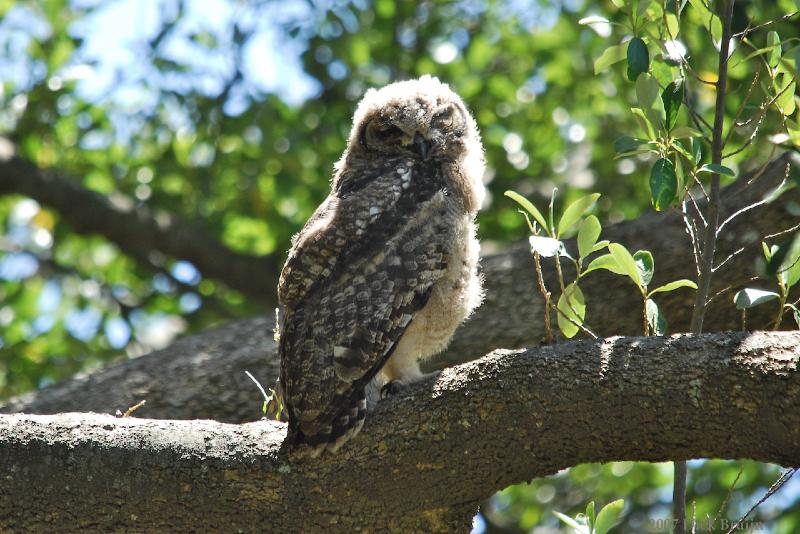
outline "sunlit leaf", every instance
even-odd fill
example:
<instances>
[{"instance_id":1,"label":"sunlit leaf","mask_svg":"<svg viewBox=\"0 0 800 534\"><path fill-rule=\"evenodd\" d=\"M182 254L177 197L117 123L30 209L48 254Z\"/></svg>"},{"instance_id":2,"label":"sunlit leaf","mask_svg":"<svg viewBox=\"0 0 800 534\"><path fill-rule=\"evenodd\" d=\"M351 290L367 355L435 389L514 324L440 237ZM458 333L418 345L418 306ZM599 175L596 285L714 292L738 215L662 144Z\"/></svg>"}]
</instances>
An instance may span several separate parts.
<instances>
[{"instance_id":1,"label":"sunlit leaf","mask_svg":"<svg viewBox=\"0 0 800 534\"><path fill-rule=\"evenodd\" d=\"M594 528L595 514L595 504L593 500L586 504L585 514L590 531Z\"/></svg>"},{"instance_id":2,"label":"sunlit leaf","mask_svg":"<svg viewBox=\"0 0 800 534\"><path fill-rule=\"evenodd\" d=\"M657 129L661 129L665 126L666 118L663 100L660 96L660 88L655 78L648 74L642 74L636 81L636 91L638 104L649 120Z\"/></svg>"},{"instance_id":3,"label":"sunlit leaf","mask_svg":"<svg viewBox=\"0 0 800 534\"><path fill-rule=\"evenodd\" d=\"M687 126L678 126L672 130L671 134L673 138L678 139L685 138L702 137L702 133L695 129L691 127Z\"/></svg>"},{"instance_id":4,"label":"sunlit leaf","mask_svg":"<svg viewBox=\"0 0 800 534\"><path fill-rule=\"evenodd\" d=\"M702 160L702 143L701 139L693 138L691 140L691 149L695 165L699 164Z\"/></svg>"},{"instance_id":5,"label":"sunlit leaf","mask_svg":"<svg viewBox=\"0 0 800 534\"><path fill-rule=\"evenodd\" d=\"M611 254L625 274L639 287L644 286L640 277L639 270L633 257L625 247L618 243L611 243L609 246L609 250Z\"/></svg>"},{"instance_id":6,"label":"sunlit leaf","mask_svg":"<svg viewBox=\"0 0 800 534\"><path fill-rule=\"evenodd\" d=\"M564 212L558 224L557 236L560 236L570 229L595 203L600 196L600 193L595 193L580 198L569 205Z\"/></svg>"},{"instance_id":7,"label":"sunlit leaf","mask_svg":"<svg viewBox=\"0 0 800 534\"><path fill-rule=\"evenodd\" d=\"M577 24L584 25L589 25L601 23L603 24L607 24L610 22L604 17L599 16L595 15L585 17L579 20Z\"/></svg>"},{"instance_id":8,"label":"sunlit leaf","mask_svg":"<svg viewBox=\"0 0 800 534\"><path fill-rule=\"evenodd\" d=\"M543 229L548 230L548 225L544 217L532 203L524 197L513 191L507 191L503 194L516 202L526 210L536 221Z\"/></svg>"},{"instance_id":9,"label":"sunlit leaf","mask_svg":"<svg viewBox=\"0 0 800 534\"><path fill-rule=\"evenodd\" d=\"M795 99L796 83L793 76L788 73L782 72L777 75L775 79L775 89L776 99L775 104L783 115L787 116L793 114L796 108Z\"/></svg>"},{"instance_id":10,"label":"sunlit leaf","mask_svg":"<svg viewBox=\"0 0 800 534\"><path fill-rule=\"evenodd\" d=\"M566 338L573 338L580 330L578 325L582 325L585 317L585 302L583 294L579 287L574 282L566 286L557 303L558 315L557 321L560 330Z\"/></svg>"},{"instance_id":11,"label":"sunlit leaf","mask_svg":"<svg viewBox=\"0 0 800 534\"><path fill-rule=\"evenodd\" d=\"M739 291L735 295L733 301L737 309L747 309L772 300L778 299L779 295L774 292L761 290L753 288L748 288Z\"/></svg>"},{"instance_id":12,"label":"sunlit leaf","mask_svg":"<svg viewBox=\"0 0 800 534\"><path fill-rule=\"evenodd\" d=\"M767 243L762 241L761 243L762 247L762 251L767 262L769 262L771 258L772 254L770 248L767 244Z\"/></svg>"},{"instance_id":13,"label":"sunlit leaf","mask_svg":"<svg viewBox=\"0 0 800 534\"><path fill-rule=\"evenodd\" d=\"M645 303L645 309L648 325L652 334L660 336L666 334L667 323L656 302L648 298Z\"/></svg>"},{"instance_id":14,"label":"sunlit leaf","mask_svg":"<svg viewBox=\"0 0 800 534\"><path fill-rule=\"evenodd\" d=\"M577 239L579 253L579 257L584 258L592 253L595 244L601 232L601 225L597 217L593 215L589 215L580 223Z\"/></svg>"},{"instance_id":15,"label":"sunlit leaf","mask_svg":"<svg viewBox=\"0 0 800 534\"><path fill-rule=\"evenodd\" d=\"M566 253L563 242L550 237L538 236L529 236L529 244L533 253L537 253L543 257L551 257L559 255L565 255Z\"/></svg>"},{"instance_id":16,"label":"sunlit leaf","mask_svg":"<svg viewBox=\"0 0 800 534\"><path fill-rule=\"evenodd\" d=\"M562 513L557 511L551 512L561 521L577 532L589 532L586 526L580 524L572 518Z\"/></svg>"},{"instance_id":17,"label":"sunlit leaf","mask_svg":"<svg viewBox=\"0 0 800 534\"><path fill-rule=\"evenodd\" d=\"M769 66L773 68L777 67L781 60L782 50L780 35L775 31L769 31L767 35L767 47L770 49L768 59Z\"/></svg>"},{"instance_id":18,"label":"sunlit leaf","mask_svg":"<svg viewBox=\"0 0 800 534\"><path fill-rule=\"evenodd\" d=\"M666 13L665 17L667 26L668 36L673 39L677 37L679 33L680 29L679 20L675 13Z\"/></svg>"},{"instance_id":19,"label":"sunlit leaf","mask_svg":"<svg viewBox=\"0 0 800 534\"><path fill-rule=\"evenodd\" d=\"M627 44L621 44L608 47L603 52L594 62L594 73L597 74L605 70L610 66L623 60L626 59L627 49Z\"/></svg>"},{"instance_id":20,"label":"sunlit leaf","mask_svg":"<svg viewBox=\"0 0 800 534\"><path fill-rule=\"evenodd\" d=\"M585 274L595 270L607 270L616 274L622 275L626 275L627 271L622 267L619 264L612 254L609 253L598 257L591 261L583 273Z\"/></svg>"},{"instance_id":21,"label":"sunlit leaf","mask_svg":"<svg viewBox=\"0 0 800 534\"><path fill-rule=\"evenodd\" d=\"M642 285L646 287L650 284L654 273L654 260L652 254L646 250L640 250L634 253L633 257L637 267Z\"/></svg>"},{"instance_id":22,"label":"sunlit leaf","mask_svg":"<svg viewBox=\"0 0 800 534\"><path fill-rule=\"evenodd\" d=\"M722 23L718 16L708 8L707 0L688 0L692 6L700 16L703 27L709 32L714 43L720 43L722 36Z\"/></svg>"},{"instance_id":23,"label":"sunlit leaf","mask_svg":"<svg viewBox=\"0 0 800 534\"><path fill-rule=\"evenodd\" d=\"M639 108L634 107L630 109L642 130L646 135L648 139L652 141L656 139L655 131L652 124L643 111Z\"/></svg>"},{"instance_id":24,"label":"sunlit leaf","mask_svg":"<svg viewBox=\"0 0 800 534\"><path fill-rule=\"evenodd\" d=\"M620 515L624 507L624 502L622 499L618 499L604 506L597 515L594 526L595 530L594 534L607 534L612 527L618 523Z\"/></svg>"},{"instance_id":25,"label":"sunlit leaf","mask_svg":"<svg viewBox=\"0 0 800 534\"><path fill-rule=\"evenodd\" d=\"M681 280L676 280L663 285L650 291L648 295L652 295L657 293L668 292L681 288L686 287L693 289L697 289L696 283L690 280L686 279L679 279Z\"/></svg>"},{"instance_id":26,"label":"sunlit leaf","mask_svg":"<svg viewBox=\"0 0 800 534\"><path fill-rule=\"evenodd\" d=\"M778 276L782 283L788 288L793 287L800 279L800 234L796 234L790 241L774 246L769 249L769 256L766 269L768 277L773 277ZM766 248L766 244L762 243L762 247Z\"/></svg>"},{"instance_id":27,"label":"sunlit leaf","mask_svg":"<svg viewBox=\"0 0 800 534\"><path fill-rule=\"evenodd\" d=\"M697 172L710 172L732 176L735 176L735 172L731 169L723 165L710 163L711 164L706 164L699 168Z\"/></svg>"}]
</instances>

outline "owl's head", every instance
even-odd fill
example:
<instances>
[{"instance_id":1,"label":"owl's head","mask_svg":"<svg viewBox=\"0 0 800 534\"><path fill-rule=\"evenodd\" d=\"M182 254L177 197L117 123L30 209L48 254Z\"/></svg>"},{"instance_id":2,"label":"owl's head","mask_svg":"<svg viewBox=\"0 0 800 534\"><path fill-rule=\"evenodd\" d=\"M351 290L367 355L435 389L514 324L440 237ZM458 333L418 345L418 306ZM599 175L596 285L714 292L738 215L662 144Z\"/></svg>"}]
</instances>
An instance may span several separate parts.
<instances>
[{"instance_id":1,"label":"owl's head","mask_svg":"<svg viewBox=\"0 0 800 534\"><path fill-rule=\"evenodd\" d=\"M477 126L460 97L436 78L426 75L418 79L397 82L378 89L369 89L359 104L355 114L347 152L354 154L389 157L400 156L423 159L442 158L458 162L469 156L471 152L482 159L482 150Z\"/></svg>"}]
</instances>

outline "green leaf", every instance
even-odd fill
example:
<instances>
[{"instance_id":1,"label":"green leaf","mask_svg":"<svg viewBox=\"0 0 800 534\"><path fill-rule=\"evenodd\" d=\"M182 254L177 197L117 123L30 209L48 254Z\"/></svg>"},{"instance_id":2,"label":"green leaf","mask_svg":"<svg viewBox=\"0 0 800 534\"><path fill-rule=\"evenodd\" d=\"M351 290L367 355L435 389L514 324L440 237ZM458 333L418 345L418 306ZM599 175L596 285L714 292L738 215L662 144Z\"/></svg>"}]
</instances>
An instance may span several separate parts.
<instances>
[{"instance_id":1,"label":"green leaf","mask_svg":"<svg viewBox=\"0 0 800 534\"><path fill-rule=\"evenodd\" d=\"M640 74L648 72L649 68L649 55L647 47L642 39L638 37L634 37L628 44L627 51L627 59L628 65L627 74L630 81L635 82Z\"/></svg>"},{"instance_id":2,"label":"green leaf","mask_svg":"<svg viewBox=\"0 0 800 534\"><path fill-rule=\"evenodd\" d=\"M711 164L706 164L699 168L697 172L710 172L732 176L735 176L735 172L731 169L725 166L719 164L709 163Z\"/></svg>"},{"instance_id":3,"label":"green leaf","mask_svg":"<svg viewBox=\"0 0 800 534\"><path fill-rule=\"evenodd\" d=\"M610 241L606 240L601 240L594 245L591 250L592 253L604 249L609 245Z\"/></svg>"},{"instance_id":4,"label":"green leaf","mask_svg":"<svg viewBox=\"0 0 800 534\"><path fill-rule=\"evenodd\" d=\"M588 215L581 223L579 227L577 238L578 249L580 258L584 258L591 254L594 246L601 232L601 225L597 217L593 215Z\"/></svg>"},{"instance_id":5,"label":"green leaf","mask_svg":"<svg viewBox=\"0 0 800 534\"><path fill-rule=\"evenodd\" d=\"M620 244L616 243L611 243L609 246L609 251L623 271L638 287L642 287L642 282L640 278L639 271L634 258L626 248Z\"/></svg>"},{"instance_id":6,"label":"green leaf","mask_svg":"<svg viewBox=\"0 0 800 534\"><path fill-rule=\"evenodd\" d=\"M693 160L694 156L683 147L683 144L676 140L673 144L673 148L680 154L688 161L693 164ZM673 135L684 127L682 126L677 128L673 131ZM679 157L675 162L677 167L680 163ZM681 169L676 168L676 172ZM680 174L678 177L681 178Z\"/></svg>"},{"instance_id":7,"label":"green leaf","mask_svg":"<svg viewBox=\"0 0 800 534\"><path fill-rule=\"evenodd\" d=\"M797 284L800 279L800 247L797 247L795 251L795 255L789 255L784 263L788 267L783 271L784 283L788 289ZM800 238L794 241L796 245L800 245Z\"/></svg>"},{"instance_id":8,"label":"green leaf","mask_svg":"<svg viewBox=\"0 0 800 534\"><path fill-rule=\"evenodd\" d=\"M618 153L624 153L632 151L637 149L643 145L647 145L648 141L646 140L635 138L628 136L621 136L616 139L614 143L614 150Z\"/></svg>"},{"instance_id":9,"label":"green leaf","mask_svg":"<svg viewBox=\"0 0 800 534\"><path fill-rule=\"evenodd\" d=\"M590 501L586 507L585 513L587 520L590 532L592 532L594 528L595 518L595 505L594 501Z\"/></svg>"},{"instance_id":10,"label":"green leaf","mask_svg":"<svg viewBox=\"0 0 800 534\"><path fill-rule=\"evenodd\" d=\"M631 113L632 112L639 125L644 132L648 139L652 141L656 139L655 131L652 125L647 117L643 111L639 108L633 107L635 108L631 108Z\"/></svg>"},{"instance_id":11,"label":"green leaf","mask_svg":"<svg viewBox=\"0 0 800 534\"><path fill-rule=\"evenodd\" d=\"M607 69L608 67L625 59L627 52L627 44L621 44L608 47L603 52L594 62L594 73L597 74Z\"/></svg>"},{"instance_id":12,"label":"green leaf","mask_svg":"<svg viewBox=\"0 0 800 534\"><path fill-rule=\"evenodd\" d=\"M616 274L623 275L627 274L626 270L620 266L616 259L610 254L605 254L594 259L585 270L583 274L586 274L592 271L601 269L610 271Z\"/></svg>"},{"instance_id":13,"label":"green leaf","mask_svg":"<svg viewBox=\"0 0 800 534\"><path fill-rule=\"evenodd\" d=\"M688 287L693 289L697 289L696 283L690 280L686 279L680 279L668 283L658 287L649 292L648 296L658 293L666 292L670 292L676 289L684 287Z\"/></svg>"},{"instance_id":14,"label":"green leaf","mask_svg":"<svg viewBox=\"0 0 800 534\"><path fill-rule=\"evenodd\" d=\"M638 104L649 120L657 129L663 128L666 122L666 118L663 101L660 97L660 88L656 79L648 74L642 74L636 81L636 91Z\"/></svg>"},{"instance_id":15,"label":"green leaf","mask_svg":"<svg viewBox=\"0 0 800 534\"><path fill-rule=\"evenodd\" d=\"M557 511L551 512L560 520L570 527L580 532L585 526L581 525L576 521L570 517L562 513Z\"/></svg>"},{"instance_id":16,"label":"green leaf","mask_svg":"<svg viewBox=\"0 0 800 534\"><path fill-rule=\"evenodd\" d=\"M647 299L645 303L645 311L649 328L653 335L663 335L666 333L667 325L666 320L655 301L651 299Z\"/></svg>"},{"instance_id":17,"label":"green leaf","mask_svg":"<svg viewBox=\"0 0 800 534\"><path fill-rule=\"evenodd\" d=\"M665 123L667 130L672 130L677 120L679 110L683 100L683 81L679 80L671 82L664 90L661 96L666 118Z\"/></svg>"},{"instance_id":18,"label":"green leaf","mask_svg":"<svg viewBox=\"0 0 800 534\"><path fill-rule=\"evenodd\" d=\"M795 48L795 67L796 71L800 72L800 46L799 46ZM800 10L800 0L796 0L798 3L798 10Z\"/></svg>"},{"instance_id":19,"label":"green leaf","mask_svg":"<svg viewBox=\"0 0 800 534\"><path fill-rule=\"evenodd\" d=\"M671 133L672 137L677 139L686 138L702 137L702 133L695 129L688 126L681 126L674 128Z\"/></svg>"},{"instance_id":20,"label":"green leaf","mask_svg":"<svg viewBox=\"0 0 800 534\"><path fill-rule=\"evenodd\" d=\"M559 222L558 227L557 236L561 236L565 232L571 228L580 218L580 217L592 207L600 196L600 193L594 193L583 197L570 204L564 212Z\"/></svg>"},{"instance_id":21,"label":"green leaf","mask_svg":"<svg viewBox=\"0 0 800 534\"><path fill-rule=\"evenodd\" d=\"M710 34L714 43L720 43L722 36L722 24L720 18L707 8L706 0L689 0L690 3L700 16L703 26Z\"/></svg>"},{"instance_id":22,"label":"green leaf","mask_svg":"<svg viewBox=\"0 0 800 534\"><path fill-rule=\"evenodd\" d=\"M555 230L554 215L554 210L555 198L558 190L555 186L551 192L551 196L548 208L548 220L550 232L552 235Z\"/></svg>"},{"instance_id":23,"label":"green leaf","mask_svg":"<svg viewBox=\"0 0 800 534\"><path fill-rule=\"evenodd\" d=\"M680 158L676 158L675 164L676 168L676 173L677 187L678 191L683 191L684 186L685 182L685 174L683 169L683 165ZM685 155L689 154L682 149L682 145L677 141L673 144L677 147L681 147L681 152Z\"/></svg>"},{"instance_id":24,"label":"green leaf","mask_svg":"<svg viewBox=\"0 0 800 534\"><path fill-rule=\"evenodd\" d=\"M549 228L543 216L533 204L524 197L513 191L508 190L503 194L515 201L527 211L536 221L544 229L549 232Z\"/></svg>"},{"instance_id":25,"label":"green leaf","mask_svg":"<svg viewBox=\"0 0 800 534\"><path fill-rule=\"evenodd\" d=\"M654 165L651 171L650 178L651 202L654 207L658 212L668 208L675 199L677 194L677 178L673 164L669 159L661 158Z\"/></svg>"},{"instance_id":26,"label":"green leaf","mask_svg":"<svg viewBox=\"0 0 800 534\"><path fill-rule=\"evenodd\" d=\"M734 297L733 301L737 309L744 309L751 308L762 303L777 299L780 297L777 293L751 288L747 288L737 292Z\"/></svg>"},{"instance_id":27,"label":"green leaf","mask_svg":"<svg viewBox=\"0 0 800 534\"><path fill-rule=\"evenodd\" d=\"M792 310L792 314L795 321L798 327L799 330L800 328L800 310L799 308L792 304L786 304L785 307L789 308Z\"/></svg>"},{"instance_id":28,"label":"green leaf","mask_svg":"<svg viewBox=\"0 0 800 534\"><path fill-rule=\"evenodd\" d=\"M559 311L557 320L559 328L564 336L569 339L575 336L580 329L577 325L582 325L585 317L585 302L584 297L579 287L573 282L566 286L557 303L557 308Z\"/></svg>"},{"instance_id":29,"label":"green leaf","mask_svg":"<svg viewBox=\"0 0 800 534\"><path fill-rule=\"evenodd\" d=\"M666 13L665 17L668 35L669 38L674 39L678 36L680 30L679 17L674 13Z\"/></svg>"},{"instance_id":30,"label":"green leaf","mask_svg":"<svg viewBox=\"0 0 800 534\"><path fill-rule=\"evenodd\" d=\"M767 244L767 243L762 241L761 246L762 244L762 250L765 258L768 263L771 260L772 252L770 248Z\"/></svg>"},{"instance_id":31,"label":"green leaf","mask_svg":"<svg viewBox=\"0 0 800 534\"><path fill-rule=\"evenodd\" d=\"M695 164L696 165L700 163L702 159L702 139L691 138L691 150L693 155L693 159Z\"/></svg>"},{"instance_id":32,"label":"green leaf","mask_svg":"<svg viewBox=\"0 0 800 534\"><path fill-rule=\"evenodd\" d=\"M540 236L529 236L529 241L532 253L537 253L543 257L553 257L559 255L565 255L566 251L563 242L550 237Z\"/></svg>"},{"instance_id":33,"label":"green leaf","mask_svg":"<svg viewBox=\"0 0 800 534\"><path fill-rule=\"evenodd\" d=\"M782 72L776 76L774 85L777 98L775 104L784 116L789 116L796 110L795 99L796 84L793 76L789 73Z\"/></svg>"},{"instance_id":34,"label":"green leaf","mask_svg":"<svg viewBox=\"0 0 800 534\"><path fill-rule=\"evenodd\" d=\"M654 273L654 260L652 254L646 250L640 250L633 254L633 257L637 267L642 285L646 287L650 284Z\"/></svg>"},{"instance_id":35,"label":"green leaf","mask_svg":"<svg viewBox=\"0 0 800 534\"><path fill-rule=\"evenodd\" d=\"M624 502L621 498L605 505L597 515L595 523L595 529L594 534L605 534L619 521L619 517L624 507Z\"/></svg>"},{"instance_id":36,"label":"green leaf","mask_svg":"<svg viewBox=\"0 0 800 534\"><path fill-rule=\"evenodd\" d=\"M792 240L777 246L770 247L770 257L767 264L767 274L770 276L776 276L787 289L795 285L800 279L800 234L796 234Z\"/></svg>"},{"instance_id":37,"label":"green leaf","mask_svg":"<svg viewBox=\"0 0 800 534\"><path fill-rule=\"evenodd\" d=\"M775 31L770 31L767 35L767 45L770 49L768 59L768 63L771 68L776 68L780 62L782 53L782 48L779 34Z\"/></svg>"},{"instance_id":38,"label":"green leaf","mask_svg":"<svg viewBox=\"0 0 800 534\"><path fill-rule=\"evenodd\" d=\"M601 23L604 24L609 24L609 20L601 16L593 15L591 16L585 17L579 20L578 23L580 25L589 25Z\"/></svg>"}]
</instances>

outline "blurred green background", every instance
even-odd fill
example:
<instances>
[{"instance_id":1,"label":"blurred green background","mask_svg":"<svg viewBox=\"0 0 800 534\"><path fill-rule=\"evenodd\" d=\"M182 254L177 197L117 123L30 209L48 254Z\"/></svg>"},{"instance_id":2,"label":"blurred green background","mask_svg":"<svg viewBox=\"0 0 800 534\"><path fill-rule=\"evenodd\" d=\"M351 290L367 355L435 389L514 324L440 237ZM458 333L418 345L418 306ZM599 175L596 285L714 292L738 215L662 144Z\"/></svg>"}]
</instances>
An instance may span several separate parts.
<instances>
[{"instance_id":1,"label":"blurred green background","mask_svg":"<svg viewBox=\"0 0 800 534\"><path fill-rule=\"evenodd\" d=\"M204 229L231 248L247 254L284 254L290 239L328 192L332 166L343 150L354 106L367 88L426 73L438 75L462 95L478 121L487 151L489 196L479 219L481 240L497 247L528 234L523 220L502 192L513 188L542 207L558 186L560 204L592 190L603 194L597 212L604 224L632 218L650 208L647 181L651 161L635 157L614 159L613 140L621 134L636 135L638 129L630 111L635 87L626 78L624 60L595 75L593 64L604 50L631 37L617 23L626 19L614 0L526 0L433 2L355 1L119 0L0 1L0 156L11 149L41 168L56 168L89 190L175 215ZM106 239L75 234L55 212L17 195L0 196L0 399L53 383L75 373L165 346L178 334L195 332L228 319L269 312L258 300L203 277L190 262L156 255L143 262L125 255ZM624 532L664 532L652 521L669 517L671 465L619 463L579 466L557 476L508 489L495 496L476 519L476 532L549 532L560 528L550 510L577 513L593 498L599 506L619 497L626 499ZM714 517L740 468L743 474L720 518L737 519L777 477L778 467L746 462L697 461L690 463L690 495L699 521ZM737 1L733 30L785 17L768 28L778 31L790 56L800 36L796 1ZM718 54L693 2L685 7L677 48L703 79L714 81ZM800 532L800 484L794 481L755 513L765 532ZM750 61L732 66L728 118L734 115L756 70ZM745 171L770 157L770 143L755 143L725 163ZM710 121L714 88L694 82L689 89L696 109ZM678 71L674 61L651 44L652 69L665 75ZM764 30L737 44L733 57L739 59L766 43ZM784 117L768 112L760 128L764 136L776 132ZM672 0L650 2L651 15L676 6ZM577 21L594 14L611 22L584 26ZM751 133L744 127L732 137L745 140Z\"/></svg>"}]
</instances>

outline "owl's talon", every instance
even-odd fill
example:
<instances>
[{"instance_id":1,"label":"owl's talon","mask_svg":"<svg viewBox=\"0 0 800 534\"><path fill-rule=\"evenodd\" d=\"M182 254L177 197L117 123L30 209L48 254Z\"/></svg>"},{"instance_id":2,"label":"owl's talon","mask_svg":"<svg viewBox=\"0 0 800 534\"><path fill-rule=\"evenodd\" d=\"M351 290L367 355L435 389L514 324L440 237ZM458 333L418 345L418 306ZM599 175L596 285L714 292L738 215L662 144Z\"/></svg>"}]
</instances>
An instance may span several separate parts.
<instances>
[{"instance_id":1,"label":"owl's talon","mask_svg":"<svg viewBox=\"0 0 800 534\"><path fill-rule=\"evenodd\" d=\"M408 385L398 380L392 380L384 385L381 389L380 394L380 398L384 399L388 397L396 395L407 389Z\"/></svg>"}]
</instances>

